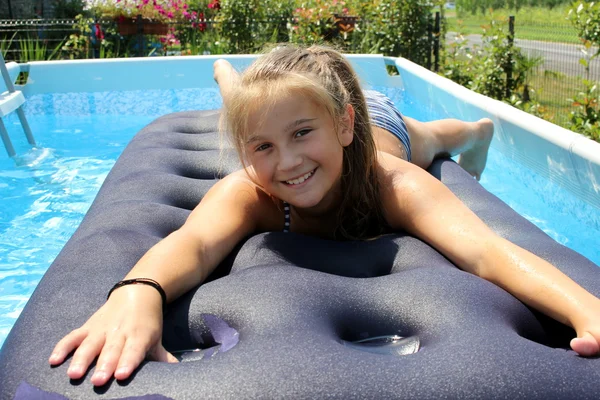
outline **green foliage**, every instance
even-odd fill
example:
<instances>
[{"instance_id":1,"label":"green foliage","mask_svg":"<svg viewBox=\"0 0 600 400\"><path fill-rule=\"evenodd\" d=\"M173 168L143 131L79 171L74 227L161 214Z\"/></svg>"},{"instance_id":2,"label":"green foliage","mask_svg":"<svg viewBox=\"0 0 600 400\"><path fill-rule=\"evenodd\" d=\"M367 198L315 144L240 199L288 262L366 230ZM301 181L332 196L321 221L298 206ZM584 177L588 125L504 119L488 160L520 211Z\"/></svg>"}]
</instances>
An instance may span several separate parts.
<instances>
[{"instance_id":1,"label":"green foliage","mask_svg":"<svg viewBox=\"0 0 600 400\"><path fill-rule=\"evenodd\" d=\"M584 67L586 74L586 78L589 78L589 62L600 55L600 50L597 50L600 43L600 4L593 2L574 2L569 12L568 17L577 30L580 37L584 44L584 58L580 58L580 64ZM572 130L583 134L597 141L600 141L600 115L598 107L598 100L599 96L597 88L597 83L583 78L583 89L576 94L573 99L568 99L572 104L574 108L569 117L569 126ZM590 55L590 50L596 45L596 52Z\"/></svg>"},{"instance_id":2,"label":"green foliage","mask_svg":"<svg viewBox=\"0 0 600 400\"><path fill-rule=\"evenodd\" d=\"M353 27L351 27L353 21L347 21L349 15L356 16L355 12L348 9L345 1L331 0L310 0L303 3L293 11L291 22L288 25L289 37L289 41L295 43L308 45L325 41L332 42L339 38L339 25L342 25L342 20L345 21L342 41L348 38L349 33Z\"/></svg>"},{"instance_id":3,"label":"green foliage","mask_svg":"<svg viewBox=\"0 0 600 400\"><path fill-rule=\"evenodd\" d=\"M264 44L273 39L285 38L284 27L285 16L291 16L293 6L291 1L285 0L280 1L272 0L249 0L245 1L233 0L221 0L220 5L220 10L215 19L217 32L220 38L220 45L225 52L230 54L241 53L254 53L260 50Z\"/></svg>"},{"instance_id":4,"label":"green foliage","mask_svg":"<svg viewBox=\"0 0 600 400\"><path fill-rule=\"evenodd\" d=\"M411 0L380 0L370 3L366 3L362 8L360 15L364 15L365 22L362 26L363 34L359 52L372 53L380 53L390 56L401 56L423 65L431 52L427 37L433 3Z\"/></svg>"},{"instance_id":5,"label":"green foliage","mask_svg":"<svg viewBox=\"0 0 600 400\"><path fill-rule=\"evenodd\" d=\"M570 128L575 131L583 134L588 137L600 142L600 112L598 106L598 88L597 83L587 80L583 80L584 89L578 93L574 98L569 100L573 105L575 109L570 113Z\"/></svg>"},{"instance_id":6,"label":"green foliage","mask_svg":"<svg viewBox=\"0 0 600 400\"><path fill-rule=\"evenodd\" d=\"M579 36L584 42L589 42L597 46L600 44L600 4L595 2L575 2L569 11L568 16L569 19L576 28Z\"/></svg>"},{"instance_id":7,"label":"green foliage","mask_svg":"<svg viewBox=\"0 0 600 400\"><path fill-rule=\"evenodd\" d=\"M64 46L62 48L63 51L68 53L68 57L71 59L87 58L89 54L90 44L90 36L92 31L91 26L93 22L93 18L87 18L81 15L76 15L76 23L72 26L77 32L70 35Z\"/></svg>"},{"instance_id":8,"label":"green foliage","mask_svg":"<svg viewBox=\"0 0 600 400\"><path fill-rule=\"evenodd\" d=\"M19 39L18 41L20 52L20 62L41 61L53 60L58 54L62 46L62 42L49 52L47 43L31 37Z\"/></svg>"},{"instance_id":9,"label":"green foliage","mask_svg":"<svg viewBox=\"0 0 600 400\"><path fill-rule=\"evenodd\" d=\"M252 53L261 49L265 43L284 42L307 44L327 42L344 51L366 53L380 53L393 56L402 56L423 64L430 54L430 47L427 37L433 3L416 0L377 0L370 2L355 0L273 0L264 1L252 0L243 3L234 0L222 0L220 10L216 17L216 28L224 51L228 53Z\"/></svg>"},{"instance_id":10,"label":"green foliage","mask_svg":"<svg viewBox=\"0 0 600 400\"><path fill-rule=\"evenodd\" d=\"M447 78L465 87L469 87L474 75L474 65L473 56L468 46L468 42L466 38L462 33L462 23L459 21L458 30L454 40L444 49L444 58L445 62L442 66L440 73Z\"/></svg>"},{"instance_id":11,"label":"green foliage","mask_svg":"<svg viewBox=\"0 0 600 400\"><path fill-rule=\"evenodd\" d=\"M509 98L504 100L507 103L514 107L540 118L547 118L547 111L539 102L535 101L524 101L522 96L512 94ZM529 93L528 96L532 96Z\"/></svg>"},{"instance_id":12,"label":"green foliage","mask_svg":"<svg viewBox=\"0 0 600 400\"><path fill-rule=\"evenodd\" d=\"M18 32L14 32L14 34L8 40L8 36L6 36L1 40L0 41L0 53L2 54L6 61L9 50L11 48L14 39Z\"/></svg>"}]
</instances>

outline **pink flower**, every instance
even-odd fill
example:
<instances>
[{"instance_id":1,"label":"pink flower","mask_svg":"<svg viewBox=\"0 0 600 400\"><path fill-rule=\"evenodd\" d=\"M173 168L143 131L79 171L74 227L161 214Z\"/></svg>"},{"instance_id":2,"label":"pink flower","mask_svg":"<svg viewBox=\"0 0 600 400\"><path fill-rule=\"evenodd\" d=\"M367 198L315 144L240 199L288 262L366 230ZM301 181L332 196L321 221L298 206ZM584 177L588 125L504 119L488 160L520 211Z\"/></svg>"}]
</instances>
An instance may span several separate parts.
<instances>
[{"instance_id":1,"label":"pink flower","mask_svg":"<svg viewBox=\"0 0 600 400\"><path fill-rule=\"evenodd\" d=\"M173 14L170 10L167 14L168 19L169 18L173 18L174 15Z\"/></svg>"}]
</instances>

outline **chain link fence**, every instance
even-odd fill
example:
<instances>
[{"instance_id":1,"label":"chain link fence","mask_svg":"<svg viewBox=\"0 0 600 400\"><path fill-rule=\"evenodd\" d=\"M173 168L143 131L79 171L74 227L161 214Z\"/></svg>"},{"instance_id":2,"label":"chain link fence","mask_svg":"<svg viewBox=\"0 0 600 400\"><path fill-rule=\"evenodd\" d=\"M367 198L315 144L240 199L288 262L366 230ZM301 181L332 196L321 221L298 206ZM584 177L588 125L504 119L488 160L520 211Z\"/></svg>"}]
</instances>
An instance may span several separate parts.
<instances>
[{"instance_id":1,"label":"chain link fence","mask_svg":"<svg viewBox=\"0 0 600 400\"><path fill-rule=\"evenodd\" d=\"M77 31L73 28L76 21L73 19L13 19L11 20L0 20L0 50L7 61L25 62L64 58L69 58L68 55L62 54L60 52L63 46L67 41L70 35Z\"/></svg>"},{"instance_id":2,"label":"chain link fence","mask_svg":"<svg viewBox=\"0 0 600 400\"><path fill-rule=\"evenodd\" d=\"M600 60L592 57L599 49L591 47L587 48L578 37L577 32L570 23L560 24L528 23L520 25L517 20L515 28L515 43L530 60L532 69L527 78L528 87L532 90L531 99L542 106L548 118L557 124L566 126L570 112L573 108L573 99L579 91L584 90L583 79L595 81L600 81Z\"/></svg>"}]
</instances>

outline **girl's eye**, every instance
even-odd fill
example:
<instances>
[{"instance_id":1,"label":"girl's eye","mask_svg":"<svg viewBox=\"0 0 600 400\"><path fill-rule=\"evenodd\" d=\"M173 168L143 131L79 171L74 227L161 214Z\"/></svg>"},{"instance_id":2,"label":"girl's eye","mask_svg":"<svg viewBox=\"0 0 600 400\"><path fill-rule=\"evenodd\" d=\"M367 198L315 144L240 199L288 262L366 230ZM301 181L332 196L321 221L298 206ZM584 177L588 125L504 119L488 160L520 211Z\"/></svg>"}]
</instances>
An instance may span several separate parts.
<instances>
[{"instance_id":1,"label":"girl's eye","mask_svg":"<svg viewBox=\"0 0 600 400\"><path fill-rule=\"evenodd\" d=\"M258 152L261 151L267 150L270 146L269 144L263 144L259 146L254 150Z\"/></svg>"},{"instance_id":2,"label":"girl's eye","mask_svg":"<svg viewBox=\"0 0 600 400\"><path fill-rule=\"evenodd\" d=\"M308 134L311 130L312 129L304 129L295 133L295 135L294 135L296 138L304 136Z\"/></svg>"}]
</instances>

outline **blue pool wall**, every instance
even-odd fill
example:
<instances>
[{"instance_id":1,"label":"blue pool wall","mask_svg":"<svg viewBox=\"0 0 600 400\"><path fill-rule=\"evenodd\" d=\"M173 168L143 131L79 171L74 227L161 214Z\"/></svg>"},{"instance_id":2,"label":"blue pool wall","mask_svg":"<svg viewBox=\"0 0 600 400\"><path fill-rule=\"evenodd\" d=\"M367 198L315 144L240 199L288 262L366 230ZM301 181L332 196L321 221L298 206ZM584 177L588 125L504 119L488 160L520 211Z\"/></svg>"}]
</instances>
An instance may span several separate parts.
<instances>
[{"instance_id":1,"label":"blue pool wall","mask_svg":"<svg viewBox=\"0 0 600 400\"><path fill-rule=\"evenodd\" d=\"M473 121L483 117L489 117L494 121L496 131L492 146L504 154L563 187L586 202L600 209L600 144L578 134L521 111L509 105L478 94L405 59L370 55L347 55L350 59L366 86L398 87L405 91L407 96L424 108L431 108L438 117L450 117ZM217 58L226 58L240 71L256 59L257 55L220 55L216 56L171 57L34 62L24 64L8 63L9 74L15 80L20 71L29 71L27 84L16 87L27 96L48 93L93 92L124 90L177 89L194 88L218 88L213 78L212 65ZM386 65L394 65L400 74L395 76L387 74ZM0 79L0 92L7 90Z\"/></svg>"}]
</instances>

